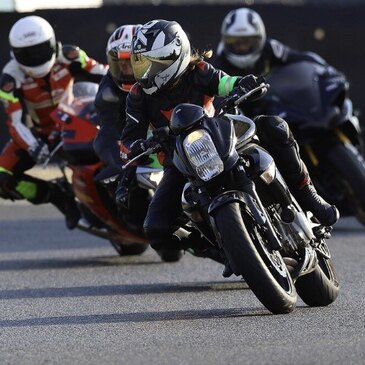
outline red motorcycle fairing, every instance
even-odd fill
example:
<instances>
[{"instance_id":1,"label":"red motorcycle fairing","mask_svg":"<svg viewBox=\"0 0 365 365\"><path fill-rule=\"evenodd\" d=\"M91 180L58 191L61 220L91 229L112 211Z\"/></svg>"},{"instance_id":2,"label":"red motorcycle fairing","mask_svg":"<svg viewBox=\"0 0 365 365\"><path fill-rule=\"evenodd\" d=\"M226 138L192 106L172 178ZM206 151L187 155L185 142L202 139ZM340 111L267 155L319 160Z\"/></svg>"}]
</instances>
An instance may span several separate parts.
<instances>
[{"instance_id":1,"label":"red motorcycle fairing","mask_svg":"<svg viewBox=\"0 0 365 365\"><path fill-rule=\"evenodd\" d=\"M143 236L134 234L123 227L119 221L118 221L116 212L113 214L107 209L98 189L94 181L94 177L102 166L102 163L98 163L91 165L86 165L70 166L73 172L72 177L72 184L74 192L79 201L83 204L95 215L104 222L111 231L111 238L123 244L136 243L147 244L147 239Z\"/></svg>"},{"instance_id":2,"label":"red motorcycle fairing","mask_svg":"<svg viewBox=\"0 0 365 365\"><path fill-rule=\"evenodd\" d=\"M94 107L94 97L88 96L83 96L79 97L75 97L71 104L59 104L58 108L51 113L51 117L60 127L63 145L62 157L67 161L67 165L72 171L72 187L75 194L79 201L83 205L103 223L108 232L108 239L126 246L134 244L141 244L145 245L149 242L143 235L134 233L127 229L123 223L118 218L117 210L111 197L109 197L105 189L95 183L94 178L103 166L96 155L93 148L93 142L98 130L97 125L96 115Z\"/></svg>"}]
</instances>

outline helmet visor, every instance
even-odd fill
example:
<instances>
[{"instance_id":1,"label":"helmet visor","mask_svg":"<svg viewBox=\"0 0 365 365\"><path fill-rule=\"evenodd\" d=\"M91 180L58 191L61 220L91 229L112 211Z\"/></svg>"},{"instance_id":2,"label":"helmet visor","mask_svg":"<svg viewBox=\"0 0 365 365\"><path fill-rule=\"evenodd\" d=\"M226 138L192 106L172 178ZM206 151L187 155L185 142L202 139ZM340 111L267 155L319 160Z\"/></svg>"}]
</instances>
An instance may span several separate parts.
<instances>
[{"instance_id":1,"label":"helmet visor","mask_svg":"<svg viewBox=\"0 0 365 365\"><path fill-rule=\"evenodd\" d=\"M110 51L107 55L107 59L109 67L109 70L112 76L116 81L124 83L134 83L135 81L131 64L130 57L129 59L130 53L126 52Z\"/></svg>"},{"instance_id":2,"label":"helmet visor","mask_svg":"<svg viewBox=\"0 0 365 365\"><path fill-rule=\"evenodd\" d=\"M238 55L246 55L255 52L260 47L261 41L261 36L251 36L247 37L237 36L224 36L223 39L225 50L231 53Z\"/></svg>"},{"instance_id":3,"label":"helmet visor","mask_svg":"<svg viewBox=\"0 0 365 365\"><path fill-rule=\"evenodd\" d=\"M155 76L169 67L176 59L167 59L151 57L148 57L140 53L132 54L131 58L131 62L135 79L144 87L151 87L152 83Z\"/></svg>"},{"instance_id":4,"label":"helmet visor","mask_svg":"<svg viewBox=\"0 0 365 365\"><path fill-rule=\"evenodd\" d=\"M32 67L40 66L47 62L51 60L53 56L56 52L56 46L55 41L52 39L47 41L33 46L17 48L18 47L11 47L15 58L20 64L25 66Z\"/></svg>"}]
</instances>

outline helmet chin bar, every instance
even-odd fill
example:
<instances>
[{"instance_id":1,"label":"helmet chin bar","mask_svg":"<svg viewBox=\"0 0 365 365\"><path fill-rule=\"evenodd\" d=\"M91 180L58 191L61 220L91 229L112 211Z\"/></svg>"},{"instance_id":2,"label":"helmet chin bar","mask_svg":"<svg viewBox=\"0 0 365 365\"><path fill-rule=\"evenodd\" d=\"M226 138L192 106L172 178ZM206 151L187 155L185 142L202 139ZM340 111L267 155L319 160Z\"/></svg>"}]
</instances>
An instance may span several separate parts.
<instances>
[{"instance_id":1,"label":"helmet chin bar","mask_svg":"<svg viewBox=\"0 0 365 365\"><path fill-rule=\"evenodd\" d=\"M51 70L55 62L56 58L55 54L51 60L39 66L32 67L21 65L23 64L18 63L23 72L27 75L33 78L41 78L47 75Z\"/></svg>"},{"instance_id":2,"label":"helmet chin bar","mask_svg":"<svg viewBox=\"0 0 365 365\"><path fill-rule=\"evenodd\" d=\"M246 55L237 55L230 52L223 51L228 61L233 65L238 68L243 69L247 68L251 66L258 60L260 56L260 52L256 51L257 52Z\"/></svg>"}]
</instances>

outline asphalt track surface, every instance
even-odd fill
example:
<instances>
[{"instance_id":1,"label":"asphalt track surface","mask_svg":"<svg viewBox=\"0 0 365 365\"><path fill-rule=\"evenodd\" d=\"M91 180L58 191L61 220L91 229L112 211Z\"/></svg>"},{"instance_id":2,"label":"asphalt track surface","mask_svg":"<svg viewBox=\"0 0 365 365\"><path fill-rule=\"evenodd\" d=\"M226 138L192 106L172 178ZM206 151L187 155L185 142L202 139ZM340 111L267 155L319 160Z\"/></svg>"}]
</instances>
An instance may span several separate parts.
<instances>
[{"instance_id":1,"label":"asphalt track surface","mask_svg":"<svg viewBox=\"0 0 365 365\"><path fill-rule=\"evenodd\" d=\"M299 301L296 311L287 315L271 315L259 302L245 284L237 278L225 279L221 277L221 266L207 259L199 259L187 254L176 264L161 263L159 257L150 249L140 256L125 258L117 257L108 242L79 231L66 230L62 216L50 205L36 207L26 204L6 204L0 201L0 364L232 364L365 364L365 230L353 219L341 219L334 232L330 245L341 284L340 294L336 302L325 308L310 308Z\"/></svg>"}]
</instances>

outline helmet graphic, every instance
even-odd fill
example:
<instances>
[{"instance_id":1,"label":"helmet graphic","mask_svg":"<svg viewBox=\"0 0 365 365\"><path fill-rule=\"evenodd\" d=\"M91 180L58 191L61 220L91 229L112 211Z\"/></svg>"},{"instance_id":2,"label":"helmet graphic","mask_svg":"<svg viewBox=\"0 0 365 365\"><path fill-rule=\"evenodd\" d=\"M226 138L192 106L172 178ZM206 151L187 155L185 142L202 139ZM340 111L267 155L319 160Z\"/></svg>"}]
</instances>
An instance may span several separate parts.
<instances>
[{"instance_id":1,"label":"helmet graphic","mask_svg":"<svg viewBox=\"0 0 365 365\"><path fill-rule=\"evenodd\" d=\"M109 63L109 70L116 84L123 90L128 91L135 82L135 80L130 60L132 44L132 39L140 25L125 25L119 27L113 32L108 41L106 50L108 65Z\"/></svg>"},{"instance_id":2,"label":"helmet graphic","mask_svg":"<svg viewBox=\"0 0 365 365\"><path fill-rule=\"evenodd\" d=\"M57 47L54 30L50 24L44 19L38 16L27 16L17 21L10 30L9 37L9 41L12 53L20 68L28 75L35 78L39 78L43 77L49 73L56 60L57 51Z\"/></svg>"},{"instance_id":3,"label":"helmet graphic","mask_svg":"<svg viewBox=\"0 0 365 365\"><path fill-rule=\"evenodd\" d=\"M245 8L239 8L228 13L224 19L221 28L221 46L226 57L230 63L239 68L245 68L253 65L259 58L266 42L266 33L264 24L259 14L251 9Z\"/></svg>"},{"instance_id":4,"label":"helmet graphic","mask_svg":"<svg viewBox=\"0 0 365 365\"><path fill-rule=\"evenodd\" d=\"M132 52L131 61L135 78L142 87L145 93L150 94L174 84L187 69L190 62L190 56L191 52L190 43L186 34L178 23L174 21L158 20L153 20L142 26L137 32L132 43Z\"/></svg>"}]
</instances>

